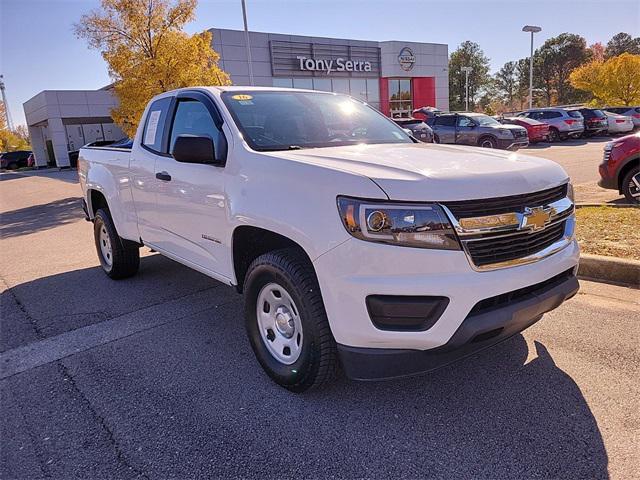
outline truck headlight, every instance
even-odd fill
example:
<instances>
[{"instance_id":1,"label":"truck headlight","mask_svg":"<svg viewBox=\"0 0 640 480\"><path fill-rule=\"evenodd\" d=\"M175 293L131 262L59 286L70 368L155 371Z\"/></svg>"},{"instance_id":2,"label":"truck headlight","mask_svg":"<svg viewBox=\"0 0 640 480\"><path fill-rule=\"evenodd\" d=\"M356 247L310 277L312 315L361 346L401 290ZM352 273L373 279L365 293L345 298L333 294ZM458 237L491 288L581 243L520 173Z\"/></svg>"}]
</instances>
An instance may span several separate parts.
<instances>
[{"instance_id":1,"label":"truck headlight","mask_svg":"<svg viewBox=\"0 0 640 480\"><path fill-rule=\"evenodd\" d=\"M411 247L433 249L460 250L460 246L453 228L442 208L435 204L420 204L385 202L370 201L345 197L337 197L338 209L344 226L351 235L361 240Z\"/></svg>"},{"instance_id":2,"label":"truck headlight","mask_svg":"<svg viewBox=\"0 0 640 480\"><path fill-rule=\"evenodd\" d=\"M514 136L511 130L505 129L499 129L497 130L497 134L499 137L506 138L510 138L508 139L514 138Z\"/></svg>"}]
</instances>

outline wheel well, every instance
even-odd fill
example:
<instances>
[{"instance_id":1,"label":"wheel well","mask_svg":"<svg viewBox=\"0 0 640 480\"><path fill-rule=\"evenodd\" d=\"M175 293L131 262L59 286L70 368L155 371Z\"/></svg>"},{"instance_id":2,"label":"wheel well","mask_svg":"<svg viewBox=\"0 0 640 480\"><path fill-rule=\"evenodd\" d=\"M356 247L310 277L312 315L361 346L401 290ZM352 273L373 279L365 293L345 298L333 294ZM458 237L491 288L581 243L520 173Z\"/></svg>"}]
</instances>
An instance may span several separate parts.
<instances>
[{"instance_id":1,"label":"wheel well","mask_svg":"<svg viewBox=\"0 0 640 480\"><path fill-rule=\"evenodd\" d=\"M97 212L100 208L108 209L107 201L103 194L97 190L91 189L90 192L91 209L92 217L96 217L95 216Z\"/></svg>"},{"instance_id":2,"label":"wheel well","mask_svg":"<svg viewBox=\"0 0 640 480\"><path fill-rule=\"evenodd\" d=\"M630 160L620 169L620 170L618 174L618 188L620 193L622 193L622 183L624 179L624 178L630 170L632 170L634 166L638 164L638 160L640 160L639 158L634 158Z\"/></svg>"},{"instance_id":3,"label":"wheel well","mask_svg":"<svg viewBox=\"0 0 640 480\"><path fill-rule=\"evenodd\" d=\"M289 238L268 230L251 226L241 226L236 228L233 234L232 247L235 276L237 281L236 289L241 293L243 289L244 280L248 269L251 263L259 256L270 251L286 248L294 248L300 250L305 256L311 262L307 254L301 246Z\"/></svg>"},{"instance_id":4,"label":"wheel well","mask_svg":"<svg viewBox=\"0 0 640 480\"><path fill-rule=\"evenodd\" d=\"M496 137L490 134L484 134L480 136L478 140L478 144L480 144L483 140L488 138L496 142L498 142L497 141Z\"/></svg>"}]
</instances>

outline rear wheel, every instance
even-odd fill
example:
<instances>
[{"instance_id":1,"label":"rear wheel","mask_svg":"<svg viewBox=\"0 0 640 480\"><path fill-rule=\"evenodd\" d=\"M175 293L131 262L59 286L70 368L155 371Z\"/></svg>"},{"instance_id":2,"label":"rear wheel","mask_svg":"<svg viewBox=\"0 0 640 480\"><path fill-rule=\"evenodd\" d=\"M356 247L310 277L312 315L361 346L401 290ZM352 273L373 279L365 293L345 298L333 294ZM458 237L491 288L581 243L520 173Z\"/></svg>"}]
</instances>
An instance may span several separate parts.
<instances>
[{"instance_id":1,"label":"rear wheel","mask_svg":"<svg viewBox=\"0 0 640 480\"><path fill-rule=\"evenodd\" d=\"M557 142L560 140L560 136L558 130L555 128L550 128L548 136L548 141L552 143Z\"/></svg>"},{"instance_id":2,"label":"rear wheel","mask_svg":"<svg viewBox=\"0 0 640 480\"><path fill-rule=\"evenodd\" d=\"M139 266L139 246L134 242L123 239L118 235L108 210L103 209L99 209L94 220L94 237L96 248L101 265L106 274L113 279L120 279L130 277L137 273Z\"/></svg>"},{"instance_id":3,"label":"rear wheel","mask_svg":"<svg viewBox=\"0 0 640 480\"><path fill-rule=\"evenodd\" d=\"M331 333L315 273L308 259L296 249L284 249L267 253L257 258L250 266L245 281L245 316L247 333L252 347L259 362L268 375L278 384L294 392L301 392L321 386L334 378L337 364L337 347Z\"/></svg>"},{"instance_id":4,"label":"rear wheel","mask_svg":"<svg viewBox=\"0 0 640 480\"><path fill-rule=\"evenodd\" d=\"M622 192L627 200L632 203L640 203L640 170L637 168L633 168L627 173L622 181Z\"/></svg>"}]
</instances>

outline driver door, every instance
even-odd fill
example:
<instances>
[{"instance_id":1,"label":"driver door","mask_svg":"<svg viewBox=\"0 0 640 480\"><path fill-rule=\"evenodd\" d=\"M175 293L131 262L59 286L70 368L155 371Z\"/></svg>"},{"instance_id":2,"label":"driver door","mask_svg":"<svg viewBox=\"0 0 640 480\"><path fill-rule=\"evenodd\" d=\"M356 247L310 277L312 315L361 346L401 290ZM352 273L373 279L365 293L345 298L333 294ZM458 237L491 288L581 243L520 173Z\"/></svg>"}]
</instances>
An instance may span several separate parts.
<instances>
[{"instance_id":1,"label":"driver door","mask_svg":"<svg viewBox=\"0 0 640 480\"><path fill-rule=\"evenodd\" d=\"M156 222L160 229L160 237L157 241L158 248L222 280L231 279L230 247L226 239L230 238L228 216L228 201L225 190L226 172L223 164L219 165L177 162L172 155L174 144L179 135L209 136L213 141L216 155L226 155L226 139L222 129L222 120L212 100L201 92L178 94L171 122L168 145L168 155L158 156L155 165L155 175L158 181L156 200Z\"/></svg>"}]
</instances>

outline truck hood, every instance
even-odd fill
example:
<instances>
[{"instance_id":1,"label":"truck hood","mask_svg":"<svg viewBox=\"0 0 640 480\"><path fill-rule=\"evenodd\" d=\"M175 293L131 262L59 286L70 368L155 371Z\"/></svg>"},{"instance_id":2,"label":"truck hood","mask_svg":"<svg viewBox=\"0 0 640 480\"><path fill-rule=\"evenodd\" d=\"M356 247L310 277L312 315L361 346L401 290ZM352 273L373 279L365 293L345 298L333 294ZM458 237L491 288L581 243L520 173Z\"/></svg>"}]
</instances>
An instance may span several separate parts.
<instances>
[{"instance_id":1,"label":"truck hood","mask_svg":"<svg viewBox=\"0 0 640 480\"><path fill-rule=\"evenodd\" d=\"M415 143L406 144L352 145L265 153L281 158L312 164L369 177L393 200L426 201L468 200L529 193L557 186L567 181L568 177L565 171L555 162L518 153L459 146ZM348 195L349 191L339 193Z\"/></svg>"}]
</instances>

